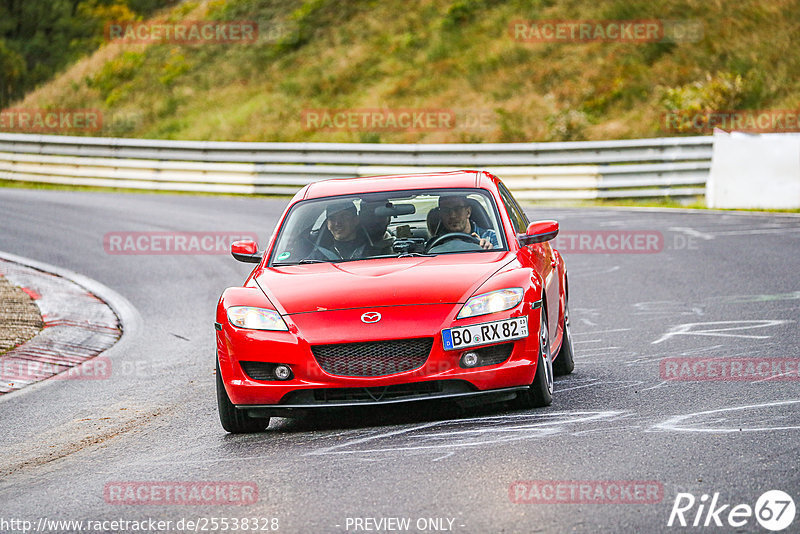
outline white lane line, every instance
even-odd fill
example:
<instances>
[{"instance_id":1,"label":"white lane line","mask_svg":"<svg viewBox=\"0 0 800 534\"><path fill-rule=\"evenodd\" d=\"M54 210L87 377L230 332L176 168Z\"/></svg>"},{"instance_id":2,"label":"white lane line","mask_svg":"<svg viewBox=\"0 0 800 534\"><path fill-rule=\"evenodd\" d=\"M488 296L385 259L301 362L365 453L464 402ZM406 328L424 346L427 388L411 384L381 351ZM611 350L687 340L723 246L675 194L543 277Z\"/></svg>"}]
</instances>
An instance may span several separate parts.
<instances>
[{"instance_id":1,"label":"white lane line","mask_svg":"<svg viewBox=\"0 0 800 534\"><path fill-rule=\"evenodd\" d=\"M594 429L572 432L571 435L576 436L593 433L601 432L605 432L625 430L634 430L643 428L641 425L627 425L625 426L613 427L609 427Z\"/></svg>"},{"instance_id":2,"label":"white lane line","mask_svg":"<svg viewBox=\"0 0 800 534\"><path fill-rule=\"evenodd\" d=\"M800 231L800 227L786 227L784 228L764 229L742 230L738 230L715 232L713 236L726 236L749 235L753 235L777 233L793 232Z\"/></svg>"},{"instance_id":3,"label":"white lane line","mask_svg":"<svg viewBox=\"0 0 800 534\"><path fill-rule=\"evenodd\" d=\"M725 332L763 328L785 324L794 321L782 320L740 320L738 321L724 321L693 323L687 323L670 327L669 331L660 338L652 342L652 344L657 344L667 340L674 336L681 335L690 335L716 337L726 337L752 339L767 339L773 336L765 335L760 335L730 334ZM693 327L704 327L704 329L692 330ZM720 328L705 328L705 327L717 326Z\"/></svg>"},{"instance_id":4,"label":"white lane line","mask_svg":"<svg viewBox=\"0 0 800 534\"><path fill-rule=\"evenodd\" d=\"M579 389L596 385L602 382L598 380L597 381L591 382L587 384L561 389L560 388L555 390L559 393L562 393L568 391Z\"/></svg>"},{"instance_id":5,"label":"white lane line","mask_svg":"<svg viewBox=\"0 0 800 534\"><path fill-rule=\"evenodd\" d=\"M689 236L705 240L711 240L717 237L748 235L756 235L792 232L800 231L800 227L792 226L782 227L760 228L744 230L740 229L734 230L724 230L718 231L712 230L709 232L703 232L687 227L669 227L667 230L685 234Z\"/></svg>"},{"instance_id":6,"label":"white lane line","mask_svg":"<svg viewBox=\"0 0 800 534\"><path fill-rule=\"evenodd\" d=\"M683 233L691 237L694 237L705 240L710 240L714 239L715 235L701 232L692 228L686 227L669 227L668 230L676 232Z\"/></svg>"},{"instance_id":7,"label":"white lane line","mask_svg":"<svg viewBox=\"0 0 800 534\"><path fill-rule=\"evenodd\" d=\"M606 269L574 272L572 269L569 273L569 277L572 279L580 277L596 276L615 272L621 269L621 266L613 266Z\"/></svg>"},{"instance_id":8,"label":"white lane line","mask_svg":"<svg viewBox=\"0 0 800 534\"><path fill-rule=\"evenodd\" d=\"M764 403L696 412L688 414L675 416L655 425L651 428L655 430L661 430L683 432L716 433L749 432L784 430L791 430L800 429L800 425L792 425L769 427L760 427L750 428L737 426L734 428L715 428L682 426L688 419L715 414L723 414L753 409L768 408L791 405L800 403L800 399L791 399L793 400L777 401ZM709 422L718 422L728 420L725 416ZM708 421L703 421L699 424L708 424Z\"/></svg>"},{"instance_id":9,"label":"white lane line","mask_svg":"<svg viewBox=\"0 0 800 534\"><path fill-rule=\"evenodd\" d=\"M408 428L404 428L388 432L380 433L350 441L346 443L335 445L316 451L311 451L310 455L323 454L332 452L340 448L355 445L369 441L389 437L396 435L403 434L420 430L441 424L441 422L432 422Z\"/></svg>"},{"instance_id":10,"label":"white lane line","mask_svg":"<svg viewBox=\"0 0 800 534\"><path fill-rule=\"evenodd\" d=\"M458 428L452 431L438 431L430 434L408 435L406 438L422 443L432 438L438 442L431 444L402 444L385 447L376 444L376 448L366 449L342 450L343 448L405 433L409 433L435 425L444 426L450 424L464 425L465 419L459 419L432 423L411 428L378 434L371 437L328 447L306 453L306 456L334 454L364 454L377 452L418 451L480 446L547 436L563 432L565 425L611 419L623 413L612 411L588 411L586 412L557 412L546 414L525 414L510 416L501 416L485 418L469 418L483 422L483 427L479 429ZM487 423L497 422L501 424L506 420L519 419L523 417L554 420L507 427L485 427ZM459 442L454 440L464 436L465 441Z\"/></svg>"},{"instance_id":11,"label":"white lane line","mask_svg":"<svg viewBox=\"0 0 800 534\"><path fill-rule=\"evenodd\" d=\"M592 335L606 333L614 332L629 331L632 329L630 328L621 328L619 329L613 329L600 331L584 332L572 332L573 337L574 336L579 335Z\"/></svg>"},{"instance_id":12,"label":"white lane line","mask_svg":"<svg viewBox=\"0 0 800 534\"><path fill-rule=\"evenodd\" d=\"M623 388L633 387L645 383L641 381L633 381L627 380L613 381L597 380L597 381L582 385L563 389L556 389L555 391L559 393L593 386L598 385L603 385L603 386L615 384L624 384L626 385L609 388L606 390L625 389Z\"/></svg>"},{"instance_id":13,"label":"white lane line","mask_svg":"<svg viewBox=\"0 0 800 534\"><path fill-rule=\"evenodd\" d=\"M709 299L723 302L724 303L754 303L789 300L800 300L800 290L788 293L752 295L739 295L731 296L713 297Z\"/></svg>"},{"instance_id":14,"label":"white lane line","mask_svg":"<svg viewBox=\"0 0 800 534\"><path fill-rule=\"evenodd\" d=\"M639 391L647 391L664 387L665 385L666 387L669 382L670 381L662 381L662 382L654 386L648 387L649 388L644 388Z\"/></svg>"}]
</instances>

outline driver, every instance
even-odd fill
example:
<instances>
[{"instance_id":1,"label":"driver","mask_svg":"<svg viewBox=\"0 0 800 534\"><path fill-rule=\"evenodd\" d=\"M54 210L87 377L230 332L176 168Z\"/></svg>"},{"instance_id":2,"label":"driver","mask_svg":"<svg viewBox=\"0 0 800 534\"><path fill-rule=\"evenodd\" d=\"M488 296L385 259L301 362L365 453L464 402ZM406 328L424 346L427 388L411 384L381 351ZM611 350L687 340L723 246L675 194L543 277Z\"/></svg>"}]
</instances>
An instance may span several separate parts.
<instances>
[{"instance_id":1,"label":"driver","mask_svg":"<svg viewBox=\"0 0 800 534\"><path fill-rule=\"evenodd\" d=\"M458 232L471 235L480 240L480 246L484 249L488 250L499 246L497 234L494 230L481 228L471 219L472 210L466 195L444 195L439 197L439 209L441 222L435 232L437 236L447 233Z\"/></svg>"}]
</instances>

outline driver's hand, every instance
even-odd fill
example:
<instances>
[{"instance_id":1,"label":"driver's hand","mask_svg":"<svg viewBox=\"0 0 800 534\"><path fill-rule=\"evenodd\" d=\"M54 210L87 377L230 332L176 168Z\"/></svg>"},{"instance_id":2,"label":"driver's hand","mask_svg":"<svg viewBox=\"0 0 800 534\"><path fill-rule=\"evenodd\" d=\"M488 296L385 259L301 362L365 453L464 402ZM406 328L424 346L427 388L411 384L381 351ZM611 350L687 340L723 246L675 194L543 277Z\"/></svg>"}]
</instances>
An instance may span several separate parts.
<instances>
[{"instance_id":1,"label":"driver's hand","mask_svg":"<svg viewBox=\"0 0 800 534\"><path fill-rule=\"evenodd\" d=\"M480 241L480 245L483 249L488 250L493 248L493 246L489 240L484 238L480 238L477 234L473 232L471 235L479 239Z\"/></svg>"}]
</instances>

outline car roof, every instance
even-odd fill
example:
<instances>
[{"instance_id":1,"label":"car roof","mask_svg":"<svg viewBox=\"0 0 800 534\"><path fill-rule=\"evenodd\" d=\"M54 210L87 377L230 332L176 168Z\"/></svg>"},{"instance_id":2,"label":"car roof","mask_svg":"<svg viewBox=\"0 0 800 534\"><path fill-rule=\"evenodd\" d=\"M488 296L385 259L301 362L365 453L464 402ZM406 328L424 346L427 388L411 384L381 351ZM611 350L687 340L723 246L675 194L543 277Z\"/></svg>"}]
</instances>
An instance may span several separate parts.
<instances>
[{"instance_id":1,"label":"car roof","mask_svg":"<svg viewBox=\"0 0 800 534\"><path fill-rule=\"evenodd\" d=\"M386 192L404 190L439 188L490 188L495 179L490 173L473 170L462 170L458 171L362 177L354 178L333 179L316 182L306 186L304 194L300 195L302 199L309 199L340 195L356 194L370 192Z\"/></svg>"}]
</instances>

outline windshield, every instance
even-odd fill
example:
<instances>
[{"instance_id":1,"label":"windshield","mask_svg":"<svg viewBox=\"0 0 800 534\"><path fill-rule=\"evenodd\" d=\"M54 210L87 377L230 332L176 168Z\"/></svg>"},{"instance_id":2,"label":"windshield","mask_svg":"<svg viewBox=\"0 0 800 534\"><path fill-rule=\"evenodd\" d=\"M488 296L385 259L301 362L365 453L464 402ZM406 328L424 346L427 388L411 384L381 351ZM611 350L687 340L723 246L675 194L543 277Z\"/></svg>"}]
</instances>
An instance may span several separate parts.
<instances>
[{"instance_id":1,"label":"windshield","mask_svg":"<svg viewBox=\"0 0 800 534\"><path fill-rule=\"evenodd\" d=\"M394 257L506 250L495 205L487 191L477 189L430 189L432 190L370 193L360 195L331 197L300 202L291 209L285 220L270 258L270 265L278 266L305 263L349 261L383 257Z\"/></svg>"}]
</instances>

